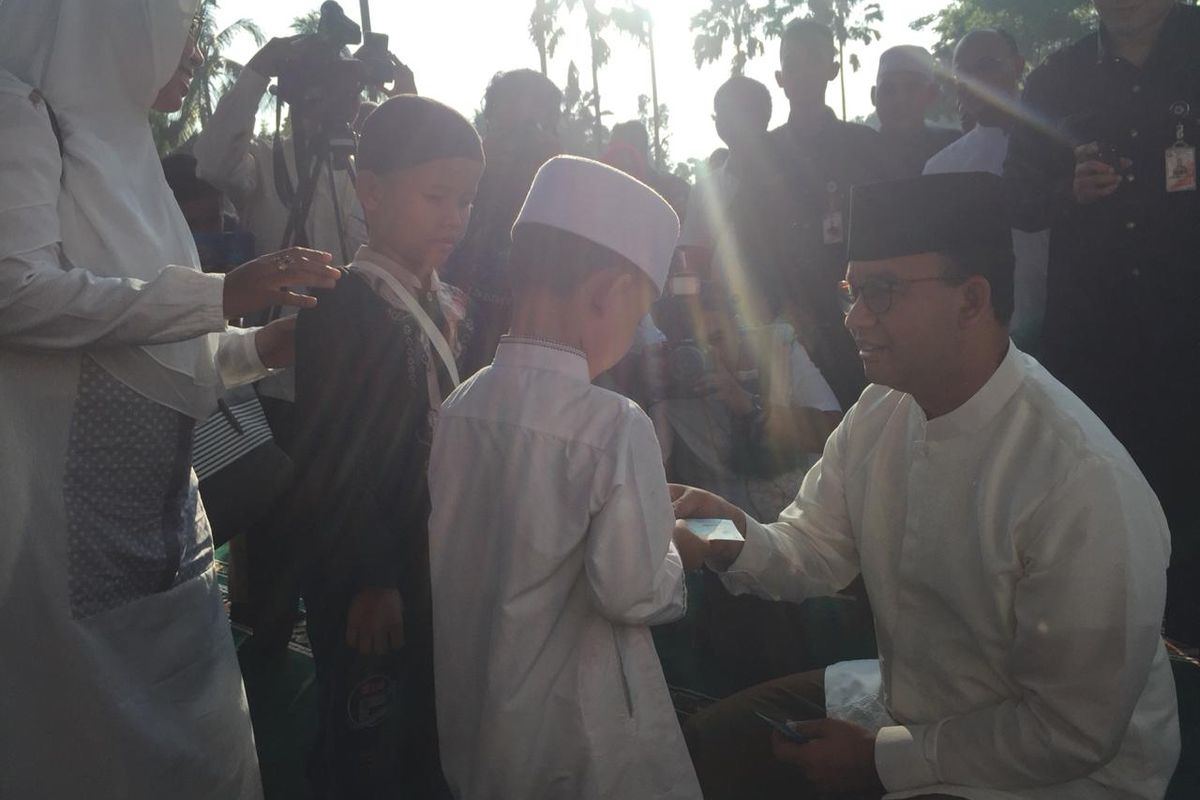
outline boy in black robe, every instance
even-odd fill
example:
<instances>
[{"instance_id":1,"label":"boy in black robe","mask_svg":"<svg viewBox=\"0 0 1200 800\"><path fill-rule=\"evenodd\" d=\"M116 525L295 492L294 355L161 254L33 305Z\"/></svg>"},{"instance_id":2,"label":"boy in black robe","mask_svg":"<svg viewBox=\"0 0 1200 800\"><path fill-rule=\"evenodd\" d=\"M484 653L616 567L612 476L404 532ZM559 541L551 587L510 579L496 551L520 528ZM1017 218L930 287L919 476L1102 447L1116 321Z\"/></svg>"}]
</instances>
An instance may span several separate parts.
<instances>
[{"instance_id":1,"label":"boy in black robe","mask_svg":"<svg viewBox=\"0 0 1200 800\"><path fill-rule=\"evenodd\" d=\"M318 308L300 314L297 331L296 402L299 435L295 455L302 478L297 531L305 561L302 582L320 697L320 728L309 775L321 798L447 797L439 763L433 700L432 641L427 534L429 506L426 473L433 421L441 402L459 382L455 361L465 332L465 304L459 292L439 281L436 272L464 233L483 166L481 142L467 119L437 101L406 94L383 103L364 123L357 158L357 191L369 228L369 244L360 249L337 289L321 293Z\"/></svg>"}]
</instances>

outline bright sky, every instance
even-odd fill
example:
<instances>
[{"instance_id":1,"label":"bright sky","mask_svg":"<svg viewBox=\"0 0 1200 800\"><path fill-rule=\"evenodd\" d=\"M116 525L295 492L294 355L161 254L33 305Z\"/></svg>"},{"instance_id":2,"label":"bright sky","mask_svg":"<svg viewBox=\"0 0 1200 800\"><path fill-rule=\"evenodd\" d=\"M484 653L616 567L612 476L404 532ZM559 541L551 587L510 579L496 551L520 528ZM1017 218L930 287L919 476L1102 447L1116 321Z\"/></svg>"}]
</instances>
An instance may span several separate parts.
<instances>
[{"instance_id":1,"label":"bright sky","mask_svg":"<svg viewBox=\"0 0 1200 800\"><path fill-rule=\"evenodd\" d=\"M375 0L371 4L372 28L390 35L391 49L415 71L419 92L449 104L470 117L481 104L484 89L494 72L522 67L538 68L538 54L526 31L533 0ZM732 53L727 49L722 62L696 69L692 51L691 16L708 5L707 0L641 0L654 13L659 97L670 109L671 156L675 160L704 157L720 144L711 124L711 100L716 89L728 76ZM870 93L880 52L897 44L931 45L936 37L909 29L911 21L946 6L949 0L881 0L885 17L880 43L856 48L862 63L861 71L847 75L847 105L849 118L871 114ZM636 117L638 94L651 94L648 52L611 27L605 35L614 53L599 75L603 110L613 112L607 123ZM217 18L222 25L245 15L254 19L268 36L289 34L292 19L319 5L319 0L223 0ZM577 62L584 90L590 88L589 49L582 8L560 20L567 33L549 66L550 78L563 87L571 59ZM787 103L773 81L778 62L777 42L767 42L766 53L750 62L745 73L771 87L776 102L772 128L786 120ZM247 39L234 46L228 55L242 62L254 52L253 43ZM836 111L841 107L837 82L831 84L827 100ZM359 20L359 0L341 0L350 17ZM599 2L602 9L622 2Z\"/></svg>"}]
</instances>

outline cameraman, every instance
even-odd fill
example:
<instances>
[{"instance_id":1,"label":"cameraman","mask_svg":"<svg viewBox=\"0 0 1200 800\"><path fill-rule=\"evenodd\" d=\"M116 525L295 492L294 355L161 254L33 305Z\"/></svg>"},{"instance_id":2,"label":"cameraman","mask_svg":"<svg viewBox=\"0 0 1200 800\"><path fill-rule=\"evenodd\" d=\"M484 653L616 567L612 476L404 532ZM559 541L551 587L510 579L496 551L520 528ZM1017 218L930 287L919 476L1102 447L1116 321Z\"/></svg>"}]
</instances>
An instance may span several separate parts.
<instances>
[{"instance_id":1,"label":"cameraman","mask_svg":"<svg viewBox=\"0 0 1200 800\"><path fill-rule=\"evenodd\" d=\"M232 201L242 222L255 236L257 250L265 252L277 248L282 240L290 212L277 191L272 141L254 138L259 107L272 78L278 78L288 65L303 59L307 48L323 45L309 36L300 35L272 39L251 58L230 90L223 95L212 117L194 143L198 176L227 194ZM344 255L351 257L366 238L365 226L349 174L335 169L334 178L341 217L336 216L327 173L323 171L318 177L311 212L303 233L310 246L334 253L339 262ZM298 180L294 141L287 135L282 142L290 179L294 183ZM343 255L338 233L339 224L344 228L348 253Z\"/></svg>"}]
</instances>

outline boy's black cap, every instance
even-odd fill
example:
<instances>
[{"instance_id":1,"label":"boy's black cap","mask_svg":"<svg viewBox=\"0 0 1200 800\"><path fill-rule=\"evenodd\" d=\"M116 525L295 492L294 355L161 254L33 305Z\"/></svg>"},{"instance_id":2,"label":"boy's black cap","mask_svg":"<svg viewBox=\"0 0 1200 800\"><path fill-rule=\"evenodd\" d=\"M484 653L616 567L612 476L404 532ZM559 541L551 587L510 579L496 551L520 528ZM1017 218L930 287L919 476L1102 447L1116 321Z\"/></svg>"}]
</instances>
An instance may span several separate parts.
<instances>
[{"instance_id":1,"label":"boy's black cap","mask_svg":"<svg viewBox=\"0 0 1200 800\"><path fill-rule=\"evenodd\" d=\"M367 117L362 129L356 159L357 169L384 174L411 168L431 161L456 158L464 158L483 162L484 158L480 138L470 122L455 110L435 100L415 95L399 95L384 102Z\"/></svg>"}]
</instances>

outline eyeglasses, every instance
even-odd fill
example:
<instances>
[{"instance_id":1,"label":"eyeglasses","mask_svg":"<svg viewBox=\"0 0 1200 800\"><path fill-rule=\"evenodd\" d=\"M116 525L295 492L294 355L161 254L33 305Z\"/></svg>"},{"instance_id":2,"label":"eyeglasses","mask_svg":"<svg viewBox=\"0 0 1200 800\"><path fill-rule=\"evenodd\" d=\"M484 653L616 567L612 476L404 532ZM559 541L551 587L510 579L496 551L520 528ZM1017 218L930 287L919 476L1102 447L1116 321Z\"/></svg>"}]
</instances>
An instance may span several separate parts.
<instances>
[{"instance_id":1,"label":"eyeglasses","mask_svg":"<svg viewBox=\"0 0 1200 800\"><path fill-rule=\"evenodd\" d=\"M848 314L860 298L869 310L877 316L885 315L892 307L896 290L902 286L927 282L953 283L955 279L947 276L938 276L929 278L909 279L900 279L880 277L869 277L857 286L843 280L839 285L844 314Z\"/></svg>"}]
</instances>

